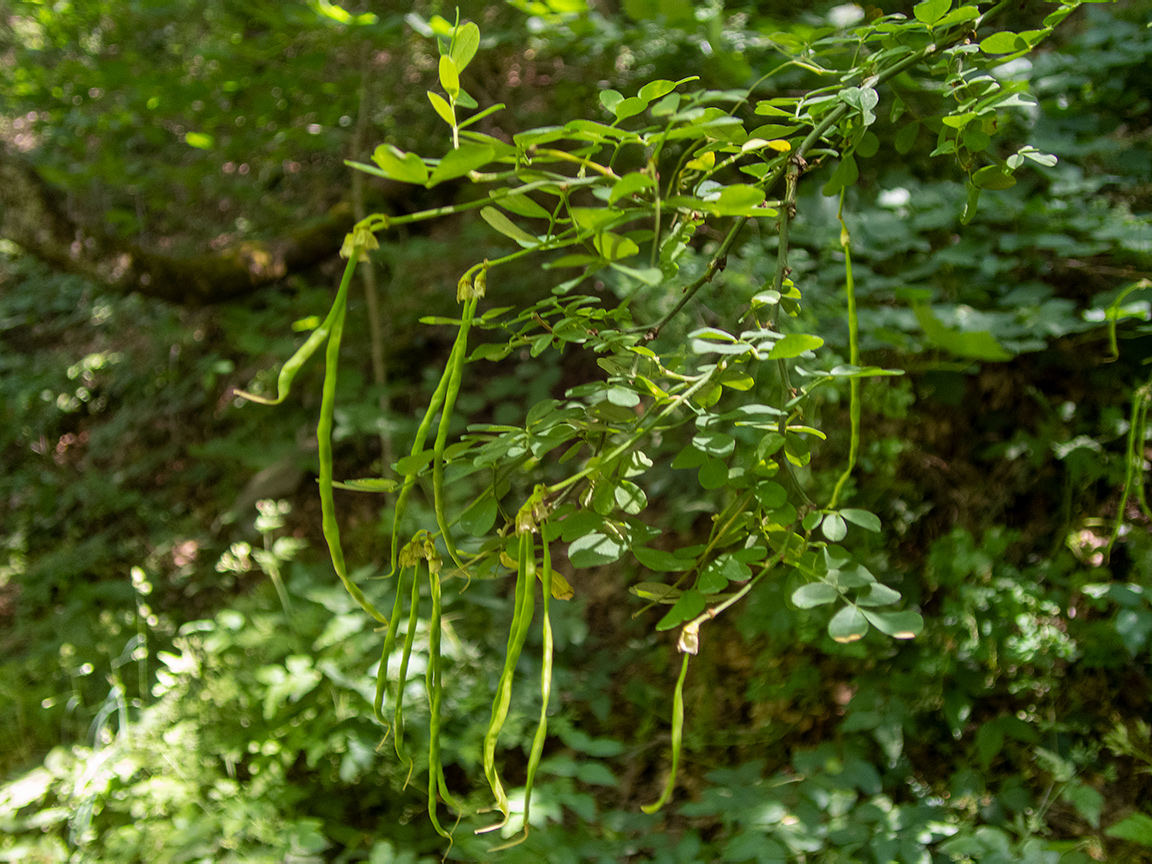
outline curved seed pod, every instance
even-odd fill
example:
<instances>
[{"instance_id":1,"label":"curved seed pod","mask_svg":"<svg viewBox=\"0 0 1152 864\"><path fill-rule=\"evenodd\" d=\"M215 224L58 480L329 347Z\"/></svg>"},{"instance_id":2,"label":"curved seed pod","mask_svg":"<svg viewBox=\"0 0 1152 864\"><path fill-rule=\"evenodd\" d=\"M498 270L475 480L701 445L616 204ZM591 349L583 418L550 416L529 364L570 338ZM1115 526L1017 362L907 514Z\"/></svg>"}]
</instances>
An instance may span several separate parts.
<instances>
[{"instance_id":1,"label":"curved seed pod","mask_svg":"<svg viewBox=\"0 0 1152 864\"><path fill-rule=\"evenodd\" d=\"M507 718L510 702L516 664L533 615L536 572L532 533L527 530L519 535L518 568L513 619L510 628L504 667L498 683L488 730L484 738L483 759L485 774L503 818L500 822L477 830L476 834L501 829L509 819L509 803L495 766L495 748L499 734Z\"/></svg>"}]
</instances>

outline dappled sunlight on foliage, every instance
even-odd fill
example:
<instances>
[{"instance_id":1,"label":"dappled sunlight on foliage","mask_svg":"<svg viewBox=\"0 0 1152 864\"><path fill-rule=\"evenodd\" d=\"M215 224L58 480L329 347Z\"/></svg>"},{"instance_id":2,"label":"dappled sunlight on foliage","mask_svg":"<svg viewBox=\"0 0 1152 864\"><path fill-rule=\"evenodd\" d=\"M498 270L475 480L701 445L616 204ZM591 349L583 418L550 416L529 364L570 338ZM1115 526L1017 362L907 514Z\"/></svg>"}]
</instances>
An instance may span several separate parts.
<instances>
[{"instance_id":1,"label":"dappled sunlight on foliage","mask_svg":"<svg viewBox=\"0 0 1152 864\"><path fill-rule=\"evenodd\" d=\"M370 4L11 3L0 23L0 582L0 861L861 861L1071 864L1151 860L1152 514L1147 498L1152 312L1148 116L1152 36L1138 4L918 2L898 10L856 4L546 0L372 8Z\"/></svg>"}]
</instances>

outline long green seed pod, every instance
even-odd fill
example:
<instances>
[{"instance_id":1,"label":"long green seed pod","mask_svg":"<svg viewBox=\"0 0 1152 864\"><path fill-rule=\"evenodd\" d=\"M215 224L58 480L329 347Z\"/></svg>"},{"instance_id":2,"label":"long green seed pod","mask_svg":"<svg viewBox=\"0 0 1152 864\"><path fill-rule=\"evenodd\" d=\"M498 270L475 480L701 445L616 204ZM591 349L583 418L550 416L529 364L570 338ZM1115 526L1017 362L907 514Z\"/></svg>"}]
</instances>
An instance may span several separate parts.
<instances>
[{"instance_id":1,"label":"long green seed pod","mask_svg":"<svg viewBox=\"0 0 1152 864\"><path fill-rule=\"evenodd\" d=\"M530 806L534 778L540 763L547 734L548 723L547 716L550 701L553 661L553 635L550 620L550 605L553 576L549 545L544 536L543 526L541 526L543 561L542 559L541 578L543 588L542 625L541 705L537 728L532 742L526 774L523 810L523 833L511 842L495 847L489 851L499 851L519 844L527 838L530 828Z\"/></svg>"},{"instance_id":2,"label":"long green seed pod","mask_svg":"<svg viewBox=\"0 0 1152 864\"><path fill-rule=\"evenodd\" d=\"M348 288L357 261L354 255L349 261L333 307L334 313L325 356L325 372L319 421L317 426L319 469L318 479L322 511L322 527L335 571L348 592L368 614L381 623L388 624L387 619L377 610L360 589L348 576L340 540L339 526L335 516L333 491L332 432L340 347L345 319Z\"/></svg>"},{"instance_id":3,"label":"long green seed pod","mask_svg":"<svg viewBox=\"0 0 1152 864\"><path fill-rule=\"evenodd\" d=\"M657 812L670 798L674 789L682 741L684 718L684 707L683 690L689 665L690 653L683 653L682 668L674 692L672 716L671 741L672 750L670 770L667 782L661 795L657 801L652 804L642 806L642 811L648 815Z\"/></svg>"},{"instance_id":4,"label":"long green seed pod","mask_svg":"<svg viewBox=\"0 0 1152 864\"><path fill-rule=\"evenodd\" d=\"M443 490L445 469L444 456L453 408L461 386L462 376L467 354L467 340L479 298L473 296L465 301L464 311L453 352L449 378L438 430L434 445L433 472L434 507L438 526L445 546L454 563L463 571L465 567L453 541L445 511Z\"/></svg>"},{"instance_id":5,"label":"long green seed pod","mask_svg":"<svg viewBox=\"0 0 1152 864\"><path fill-rule=\"evenodd\" d=\"M409 455L413 457L422 451L430 431L433 420L443 405L452 369L454 368L457 347L455 343L446 365L419 426ZM400 527L403 516L406 511L407 501L417 478L417 470L405 475L404 482L395 505L391 543L391 572L395 573L398 566L398 558L400 545L398 541Z\"/></svg>"},{"instance_id":6,"label":"long green seed pod","mask_svg":"<svg viewBox=\"0 0 1152 864\"><path fill-rule=\"evenodd\" d=\"M236 395L253 402L266 405L277 405L283 402L290 393L291 385L296 375L307 361L329 337L332 326L338 314L344 307L349 286L358 260L353 256L346 266L336 298L324 320L309 336L302 346L284 363L278 376L277 395L274 400L239 390L234 391Z\"/></svg>"},{"instance_id":7,"label":"long green seed pod","mask_svg":"<svg viewBox=\"0 0 1152 864\"><path fill-rule=\"evenodd\" d=\"M396 637L398 631L399 617L402 610L403 596L404 568L401 568L395 588L396 592L390 622L386 631L384 644L382 649L381 662L378 668L374 706L374 712L377 719L381 724L388 725L382 713L383 696L387 686L387 661L395 645Z\"/></svg>"},{"instance_id":8,"label":"long green seed pod","mask_svg":"<svg viewBox=\"0 0 1152 864\"><path fill-rule=\"evenodd\" d=\"M442 660L440 652L441 628L441 590L439 572L439 556L433 560L429 559L429 580L432 610L429 619L429 663L426 679L430 709L428 769L428 810L431 821L436 832L451 841L451 834L442 828L437 817L437 791L446 792L440 755L441 708L442 694ZM450 795L444 795L447 804L455 804Z\"/></svg>"},{"instance_id":9,"label":"long green seed pod","mask_svg":"<svg viewBox=\"0 0 1152 864\"><path fill-rule=\"evenodd\" d=\"M483 750L483 761L485 774L503 818L499 823L476 830L477 834L502 828L509 819L509 804L495 765L495 749L499 734L507 718L510 702L516 664L533 615L536 572L532 534L531 530L523 530L519 537L518 568L513 619L510 627L504 667L497 686L488 730L485 736Z\"/></svg>"},{"instance_id":10,"label":"long green seed pod","mask_svg":"<svg viewBox=\"0 0 1152 864\"><path fill-rule=\"evenodd\" d=\"M411 769L411 759L405 755L403 747L403 700L409 662L415 638L419 617L419 592L418 563L414 567L408 622L399 670L397 677L397 687L394 710L393 726L394 732L394 746L397 757L403 761L408 761Z\"/></svg>"}]
</instances>

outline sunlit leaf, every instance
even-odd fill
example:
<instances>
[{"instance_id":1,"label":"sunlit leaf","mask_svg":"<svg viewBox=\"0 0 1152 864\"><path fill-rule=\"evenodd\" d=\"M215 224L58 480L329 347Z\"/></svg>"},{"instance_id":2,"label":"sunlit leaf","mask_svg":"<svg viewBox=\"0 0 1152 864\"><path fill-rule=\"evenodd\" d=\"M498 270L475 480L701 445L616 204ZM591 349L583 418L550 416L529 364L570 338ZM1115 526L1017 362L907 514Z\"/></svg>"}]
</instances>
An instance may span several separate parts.
<instances>
[{"instance_id":1,"label":"sunlit leaf","mask_svg":"<svg viewBox=\"0 0 1152 864\"><path fill-rule=\"evenodd\" d=\"M439 80L443 88L454 101L458 95L460 90L459 74L453 59L448 55L442 55L439 59Z\"/></svg>"},{"instance_id":2,"label":"sunlit leaf","mask_svg":"<svg viewBox=\"0 0 1152 864\"><path fill-rule=\"evenodd\" d=\"M786 359L796 357L806 352L821 347L825 341L820 337L809 334L787 334L775 344L768 355L768 359Z\"/></svg>"},{"instance_id":3,"label":"sunlit leaf","mask_svg":"<svg viewBox=\"0 0 1152 864\"><path fill-rule=\"evenodd\" d=\"M847 527L844 518L838 513L830 513L825 515L821 523L821 530L824 535L829 541L836 542L842 541L847 534Z\"/></svg>"},{"instance_id":4,"label":"sunlit leaf","mask_svg":"<svg viewBox=\"0 0 1152 864\"><path fill-rule=\"evenodd\" d=\"M923 620L919 613L911 611L889 612L879 612L872 610L865 610L863 614L879 631L894 638L905 639L912 639L923 630Z\"/></svg>"},{"instance_id":5,"label":"sunlit leaf","mask_svg":"<svg viewBox=\"0 0 1152 864\"><path fill-rule=\"evenodd\" d=\"M445 99L437 93L431 91L427 91L427 96L437 114L450 126L455 125L455 117L453 109Z\"/></svg>"},{"instance_id":6,"label":"sunlit leaf","mask_svg":"<svg viewBox=\"0 0 1152 864\"><path fill-rule=\"evenodd\" d=\"M481 209L481 217L493 228L502 234L526 246L538 245L539 240L519 227L510 219L494 207L489 206Z\"/></svg>"},{"instance_id":7,"label":"sunlit leaf","mask_svg":"<svg viewBox=\"0 0 1152 864\"><path fill-rule=\"evenodd\" d=\"M731 435L713 430L707 430L696 434L692 440L693 446L698 450L710 456L724 458L732 454L735 446L735 440Z\"/></svg>"},{"instance_id":8,"label":"sunlit leaf","mask_svg":"<svg viewBox=\"0 0 1152 864\"><path fill-rule=\"evenodd\" d=\"M837 612L830 621L828 627L828 632L832 639L841 643L849 643L861 640L869 628L869 623L863 612L855 606L846 606Z\"/></svg>"},{"instance_id":9,"label":"sunlit leaf","mask_svg":"<svg viewBox=\"0 0 1152 864\"><path fill-rule=\"evenodd\" d=\"M861 606L880 606L891 605L898 602L901 598L900 593L889 587L878 582L871 582L868 587L867 591L856 598L856 603Z\"/></svg>"},{"instance_id":10,"label":"sunlit leaf","mask_svg":"<svg viewBox=\"0 0 1152 864\"><path fill-rule=\"evenodd\" d=\"M817 582L804 585L796 589L791 596L792 603L802 609L812 608L834 602L841 595L834 585L822 582Z\"/></svg>"},{"instance_id":11,"label":"sunlit leaf","mask_svg":"<svg viewBox=\"0 0 1152 864\"><path fill-rule=\"evenodd\" d=\"M480 42L480 32L478 27L475 23L469 22L460 26L456 31L453 42L450 55L454 63L457 73L463 72L477 52Z\"/></svg>"},{"instance_id":12,"label":"sunlit leaf","mask_svg":"<svg viewBox=\"0 0 1152 864\"><path fill-rule=\"evenodd\" d=\"M426 185L430 187L442 182L462 176L485 165L492 160L494 154L492 148L475 144L464 144L458 149L451 150L433 170Z\"/></svg>"},{"instance_id":13,"label":"sunlit leaf","mask_svg":"<svg viewBox=\"0 0 1152 864\"><path fill-rule=\"evenodd\" d=\"M406 153L391 145L383 144L376 148L372 156L373 160L387 176L395 180L409 183L422 184L427 181L429 174L427 167L418 155L414 153Z\"/></svg>"},{"instance_id":14,"label":"sunlit leaf","mask_svg":"<svg viewBox=\"0 0 1152 864\"><path fill-rule=\"evenodd\" d=\"M913 12L916 19L927 25L932 26L947 14L951 6L951 0L925 0L913 7Z\"/></svg>"},{"instance_id":15,"label":"sunlit leaf","mask_svg":"<svg viewBox=\"0 0 1152 864\"><path fill-rule=\"evenodd\" d=\"M612 562L618 560L627 549L627 544L617 536L595 532L590 532L573 540L570 545L568 555L573 566L580 568L593 567Z\"/></svg>"},{"instance_id":16,"label":"sunlit leaf","mask_svg":"<svg viewBox=\"0 0 1152 864\"><path fill-rule=\"evenodd\" d=\"M1029 44L1017 34L1009 31L1001 31L988 36L980 42L980 48L985 54L999 55L1028 50Z\"/></svg>"}]
</instances>

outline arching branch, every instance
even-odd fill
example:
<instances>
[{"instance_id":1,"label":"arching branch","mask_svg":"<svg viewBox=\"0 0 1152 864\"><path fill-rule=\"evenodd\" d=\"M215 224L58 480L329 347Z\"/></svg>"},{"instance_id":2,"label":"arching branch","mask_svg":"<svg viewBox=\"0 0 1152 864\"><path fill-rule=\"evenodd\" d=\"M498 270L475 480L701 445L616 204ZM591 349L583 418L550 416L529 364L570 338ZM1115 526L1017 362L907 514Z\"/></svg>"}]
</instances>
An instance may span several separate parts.
<instances>
[{"instance_id":1,"label":"arching branch","mask_svg":"<svg viewBox=\"0 0 1152 864\"><path fill-rule=\"evenodd\" d=\"M156 253L76 222L61 205L65 195L45 181L28 161L8 150L0 149L0 235L18 244L26 252L56 268L88 277L114 291L125 293L134 292L182 305L204 305L239 297L332 255L352 225L352 213L346 204L334 208L322 220L274 241L244 241L219 252L185 256Z\"/></svg>"}]
</instances>

